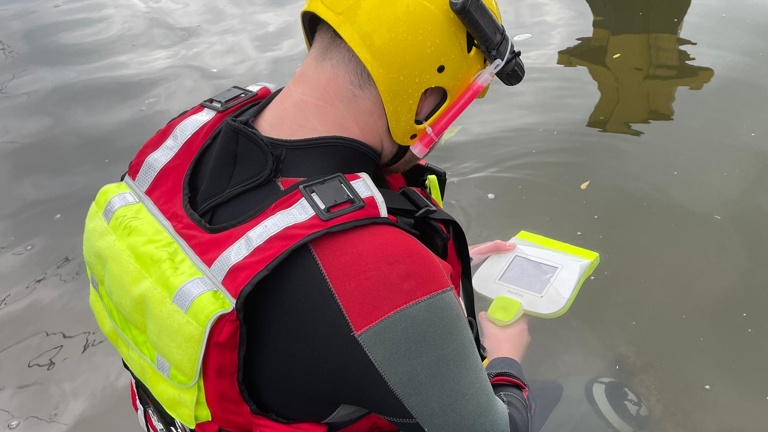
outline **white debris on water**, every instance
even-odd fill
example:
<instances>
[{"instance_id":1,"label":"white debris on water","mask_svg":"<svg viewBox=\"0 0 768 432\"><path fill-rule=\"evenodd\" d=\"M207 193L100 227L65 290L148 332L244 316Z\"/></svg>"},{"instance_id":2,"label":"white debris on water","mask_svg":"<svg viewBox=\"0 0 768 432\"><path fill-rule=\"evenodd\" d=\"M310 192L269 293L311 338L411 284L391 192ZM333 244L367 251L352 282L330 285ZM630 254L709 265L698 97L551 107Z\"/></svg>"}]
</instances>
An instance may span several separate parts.
<instances>
[{"instance_id":1,"label":"white debris on water","mask_svg":"<svg viewBox=\"0 0 768 432\"><path fill-rule=\"evenodd\" d=\"M7 425L7 428L11 430L18 428L21 424L21 420L15 419L13 419L9 421Z\"/></svg>"},{"instance_id":2,"label":"white debris on water","mask_svg":"<svg viewBox=\"0 0 768 432\"><path fill-rule=\"evenodd\" d=\"M747 313L745 313L744 312L743 317L746 317L747 315Z\"/></svg>"},{"instance_id":3,"label":"white debris on water","mask_svg":"<svg viewBox=\"0 0 768 432\"><path fill-rule=\"evenodd\" d=\"M705 390L710 390L711 388L709 385L705 385Z\"/></svg>"},{"instance_id":4,"label":"white debris on water","mask_svg":"<svg viewBox=\"0 0 768 432\"><path fill-rule=\"evenodd\" d=\"M54 220L59 220L61 218L61 214L57 214L56 216L55 214Z\"/></svg>"},{"instance_id":5,"label":"white debris on water","mask_svg":"<svg viewBox=\"0 0 768 432\"><path fill-rule=\"evenodd\" d=\"M717 219L721 219L721 217L717 215L715 215L713 216Z\"/></svg>"},{"instance_id":6,"label":"white debris on water","mask_svg":"<svg viewBox=\"0 0 768 432\"><path fill-rule=\"evenodd\" d=\"M33 246L32 245L28 245L24 248L28 251L33 249Z\"/></svg>"},{"instance_id":7,"label":"white debris on water","mask_svg":"<svg viewBox=\"0 0 768 432\"><path fill-rule=\"evenodd\" d=\"M577 232L577 235L581 236L582 234L582 232Z\"/></svg>"},{"instance_id":8,"label":"white debris on water","mask_svg":"<svg viewBox=\"0 0 768 432\"><path fill-rule=\"evenodd\" d=\"M218 72L218 69L214 68L210 70L215 73L216 72Z\"/></svg>"},{"instance_id":9,"label":"white debris on water","mask_svg":"<svg viewBox=\"0 0 768 432\"><path fill-rule=\"evenodd\" d=\"M495 199L495 195L491 193L492 194L488 194L487 197L487 198L491 200Z\"/></svg>"},{"instance_id":10,"label":"white debris on water","mask_svg":"<svg viewBox=\"0 0 768 432\"><path fill-rule=\"evenodd\" d=\"M594 219L598 219L598 216L596 215L595 214Z\"/></svg>"}]
</instances>

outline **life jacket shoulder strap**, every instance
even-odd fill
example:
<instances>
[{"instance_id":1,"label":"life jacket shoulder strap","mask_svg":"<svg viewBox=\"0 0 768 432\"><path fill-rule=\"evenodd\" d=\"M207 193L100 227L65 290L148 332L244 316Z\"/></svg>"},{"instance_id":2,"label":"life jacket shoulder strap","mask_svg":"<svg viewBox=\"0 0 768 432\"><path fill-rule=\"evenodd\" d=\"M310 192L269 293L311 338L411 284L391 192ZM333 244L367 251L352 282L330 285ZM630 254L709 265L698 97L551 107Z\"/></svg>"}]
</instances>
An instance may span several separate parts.
<instances>
[{"instance_id":1,"label":"life jacket shoulder strap","mask_svg":"<svg viewBox=\"0 0 768 432\"><path fill-rule=\"evenodd\" d=\"M402 219L415 221L426 220L436 222L446 228L448 234L451 238L461 267L461 282L460 293L480 357L484 359L484 350L474 323L475 312L474 293L471 275L471 261L466 236L460 224L447 212L435 205L414 188L406 187L397 192L390 190L380 189L381 194L391 215L397 217L399 225L408 224Z\"/></svg>"}]
</instances>

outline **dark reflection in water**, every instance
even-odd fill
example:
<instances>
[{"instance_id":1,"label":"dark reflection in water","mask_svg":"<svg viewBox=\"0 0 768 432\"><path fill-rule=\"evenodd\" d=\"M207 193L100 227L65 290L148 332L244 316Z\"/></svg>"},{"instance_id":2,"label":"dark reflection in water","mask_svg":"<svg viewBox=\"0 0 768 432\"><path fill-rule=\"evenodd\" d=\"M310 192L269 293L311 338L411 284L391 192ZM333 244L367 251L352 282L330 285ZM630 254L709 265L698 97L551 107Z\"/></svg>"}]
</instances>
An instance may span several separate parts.
<instances>
[{"instance_id":1,"label":"dark reflection in water","mask_svg":"<svg viewBox=\"0 0 768 432\"><path fill-rule=\"evenodd\" d=\"M694 59L680 46L696 44L679 36L684 18L691 4L691 0L655 0L635 1L613 0L587 0L593 14L593 32L591 37L578 38L581 43L558 52L558 64L568 67L585 66L598 85L600 97L586 126L609 132L638 136L644 133L633 128L632 124L673 119L674 111L673 105L677 88L683 86L693 90L699 90L712 79L714 72L711 68L696 66L686 63Z\"/></svg>"}]
</instances>

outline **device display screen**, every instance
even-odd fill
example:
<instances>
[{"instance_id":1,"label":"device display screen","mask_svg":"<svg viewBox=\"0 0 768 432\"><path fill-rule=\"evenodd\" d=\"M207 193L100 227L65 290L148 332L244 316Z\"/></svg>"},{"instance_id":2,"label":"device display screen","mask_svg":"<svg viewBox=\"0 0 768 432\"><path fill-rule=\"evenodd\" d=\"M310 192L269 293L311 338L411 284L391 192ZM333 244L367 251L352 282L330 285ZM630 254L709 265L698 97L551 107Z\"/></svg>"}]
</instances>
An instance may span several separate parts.
<instances>
[{"instance_id":1,"label":"device display screen","mask_svg":"<svg viewBox=\"0 0 768 432\"><path fill-rule=\"evenodd\" d=\"M557 272L558 267L550 265L518 255L515 256L499 278L500 282L522 289L536 295L541 296L549 285Z\"/></svg>"}]
</instances>

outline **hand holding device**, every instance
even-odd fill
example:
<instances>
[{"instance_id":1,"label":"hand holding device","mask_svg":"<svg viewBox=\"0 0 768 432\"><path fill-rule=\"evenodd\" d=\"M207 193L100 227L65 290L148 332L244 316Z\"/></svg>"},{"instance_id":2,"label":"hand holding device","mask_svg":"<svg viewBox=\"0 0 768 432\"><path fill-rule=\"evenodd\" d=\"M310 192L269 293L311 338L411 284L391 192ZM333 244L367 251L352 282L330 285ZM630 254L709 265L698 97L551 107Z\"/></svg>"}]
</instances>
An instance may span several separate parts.
<instances>
[{"instance_id":1,"label":"hand holding device","mask_svg":"<svg viewBox=\"0 0 768 432\"><path fill-rule=\"evenodd\" d=\"M509 357L521 362L529 344L531 339L528 330L528 322L525 316L510 325L502 327L497 325L490 320L485 312L478 313L478 323L482 331L482 342L486 350L485 352L488 361L498 357Z\"/></svg>"},{"instance_id":2,"label":"hand holding device","mask_svg":"<svg viewBox=\"0 0 768 432\"><path fill-rule=\"evenodd\" d=\"M524 313L546 318L553 318L564 314L571 305L584 281L594 270L600 261L598 253L527 232L522 231L511 239L517 246L513 251L491 256L478 270L473 277L476 311L488 311L488 318L499 326L510 325Z\"/></svg>"}]
</instances>

